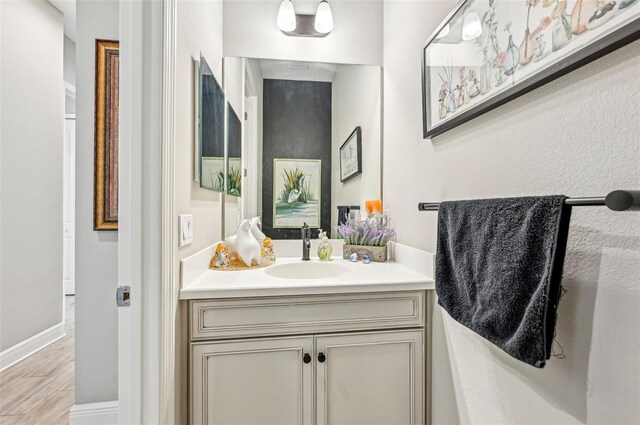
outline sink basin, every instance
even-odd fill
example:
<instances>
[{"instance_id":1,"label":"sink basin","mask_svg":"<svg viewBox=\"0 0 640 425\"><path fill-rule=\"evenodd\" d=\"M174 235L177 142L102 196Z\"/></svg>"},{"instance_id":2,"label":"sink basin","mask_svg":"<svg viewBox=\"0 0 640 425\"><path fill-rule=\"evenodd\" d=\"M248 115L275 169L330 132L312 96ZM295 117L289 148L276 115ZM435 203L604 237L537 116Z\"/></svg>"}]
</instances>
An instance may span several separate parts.
<instances>
[{"instance_id":1,"label":"sink basin","mask_svg":"<svg viewBox=\"0 0 640 425\"><path fill-rule=\"evenodd\" d=\"M343 265L329 262L301 262L299 263L279 264L269 267L265 270L266 274L277 278L292 279L321 279L336 278L349 272L349 268Z\"/></svg>"}]
</instances>

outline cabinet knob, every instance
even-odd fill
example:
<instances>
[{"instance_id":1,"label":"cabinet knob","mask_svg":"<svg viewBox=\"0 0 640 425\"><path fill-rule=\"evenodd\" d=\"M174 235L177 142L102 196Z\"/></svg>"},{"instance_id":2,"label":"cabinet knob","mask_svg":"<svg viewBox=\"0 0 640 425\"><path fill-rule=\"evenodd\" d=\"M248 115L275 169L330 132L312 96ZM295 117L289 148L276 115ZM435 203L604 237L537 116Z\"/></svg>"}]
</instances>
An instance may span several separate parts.
<instances>
[{"instance_id":1,"label":"cabinet knob","mask_svg":"<svg viewBox=\"0 0 640 425\"><path fill-rule=\"evenodd\" d=\"M307 364L311 362L311 357L309 353L305 353L303 357L303 361L306 365Z\"/></svg>"},{"instance_id":2,"label":"cabinet knob","mask_svg":"<svg viewBox=\"0 0 640 425\"><path fill-rule=\"evenodd\" d=\"M318 361L321 363L325 362L326 358L325 354L321 352L318 355Z\"/></svg>"}]
</instances>

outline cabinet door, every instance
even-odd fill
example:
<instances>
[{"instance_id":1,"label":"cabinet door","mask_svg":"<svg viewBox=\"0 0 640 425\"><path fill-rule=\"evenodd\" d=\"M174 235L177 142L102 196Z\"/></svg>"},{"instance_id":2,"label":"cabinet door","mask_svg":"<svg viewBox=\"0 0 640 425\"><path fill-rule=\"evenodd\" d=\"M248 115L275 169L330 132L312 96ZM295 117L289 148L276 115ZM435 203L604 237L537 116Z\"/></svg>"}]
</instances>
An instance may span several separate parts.
<instances>
[{"instance_id":1,"label":"cabinet door","mask_svg":"<svg viewBox=\"0 0 640 425\"><path fill-rule=\"evenodd\" d=\"M313 337L309 336L206 343L196 343L191 345L191 423L199 424L231 425L235 424L250 425L289 424L310 425L312 421L313 407L313 362L305 363L303 359L307 353L307 361L312 359Z\"/></svg>"},{"instance_id":2,"label":"cabinet door","mask_svg":"<svg viewBox=\"0 0 640 425\"><path fill-rule=\"evenodd\" d=\"M317 425L361 425L422 424L424 417L424 369L423 330L408 331L378 332L320 336L316 337L317 403Z\"/></svg>"}]
</instances>

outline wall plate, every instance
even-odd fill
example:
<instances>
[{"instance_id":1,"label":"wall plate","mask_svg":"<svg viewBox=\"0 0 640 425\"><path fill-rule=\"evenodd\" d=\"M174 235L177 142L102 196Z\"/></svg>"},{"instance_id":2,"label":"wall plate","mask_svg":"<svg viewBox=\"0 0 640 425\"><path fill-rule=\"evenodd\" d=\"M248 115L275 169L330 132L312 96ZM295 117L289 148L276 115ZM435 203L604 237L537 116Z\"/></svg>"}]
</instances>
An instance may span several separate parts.
<instances>
[{"instance_id":1,"label":"wall plate","mask_svg":"<svg viewBox=\"0 0 640 425\"><path fill-rule=\"evenodd\" d=\"M179 247L189 246L193 241L193 218L192 214L184 214L179 216Z\"/></svg>"}]
</instances>

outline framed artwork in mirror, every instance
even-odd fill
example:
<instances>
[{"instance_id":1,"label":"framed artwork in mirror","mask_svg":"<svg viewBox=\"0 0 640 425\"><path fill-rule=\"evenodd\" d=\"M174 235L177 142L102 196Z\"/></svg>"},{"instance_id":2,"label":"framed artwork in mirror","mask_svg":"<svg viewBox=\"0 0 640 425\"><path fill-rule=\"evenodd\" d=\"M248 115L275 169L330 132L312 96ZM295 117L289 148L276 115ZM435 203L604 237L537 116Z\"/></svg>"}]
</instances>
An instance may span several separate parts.
<instances>
[{"instance_id":1,"label":"framed artwork in mirror","mask_svg":"<svg viewBox=\"0 0 640 425\"><path fill-rule=\"evenodd\" d=\"M118 146L119 104L119 42L108 40L96 40L95 101L94 185L94 230L109 230L114 231L118 229Z\"/></svg>"},{"instance_id":2,"label":"framed artwork in mirror","mask_svg":"<svg viewBox=\"0 0 640 425\"><path fill-rule=\"evenodd\" d=\"M320 227L321 195L321 160L311 159L274 159L273 192L273 228L299 228L305 223L314 228Z\"/></svg>"},{"instance_id":3,"label":"framed artwork in mirror","mask_svg":"<svg viewBox=\"0 0 640 425\"><path fill-rule=\"evenodd\" d=\"M224 150L224 111L225 103L223 91L205 58L201 54L199 65L199 113L198 128L200 160L199 169L199 177L200 187L206 189L218 192L224 192L225 188L224 171L225 167Z\"/></svg>"},{"instance_id":4,"label":"framed artwork in mirror","mask_svg":"<svg viewBox=\"0 0 640 425\"><path fill-rule=\"evenodd\" d=\"M422 50L423 136L427 138L441 134L612 51L640 37L640 0L462 0L426 42Z\"/></svg>"},{"instance_id":5,"label":"framed artwork in mirror","mask_svg":"<svg viewBox=\"0 0 640 425\"><path fill-rule=\"evenodd\" d=\"M241 196L242 170L241 149L242 151L242 127L240 119L229 102L227 102L228 113L227 120L227 194L238 197Z\"/></svg>"},{"instance_id":6,"label":"framed artwork in mirror","mask_svg":"<svg viewBox=\"0 0 640 425\"><path fill-rule=\"evenodd\" d=\"M361 127L357 126L342 145L340 148L340 178L343 183L362 173L362 140Z\"/></svg>"}]
</instances>

